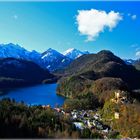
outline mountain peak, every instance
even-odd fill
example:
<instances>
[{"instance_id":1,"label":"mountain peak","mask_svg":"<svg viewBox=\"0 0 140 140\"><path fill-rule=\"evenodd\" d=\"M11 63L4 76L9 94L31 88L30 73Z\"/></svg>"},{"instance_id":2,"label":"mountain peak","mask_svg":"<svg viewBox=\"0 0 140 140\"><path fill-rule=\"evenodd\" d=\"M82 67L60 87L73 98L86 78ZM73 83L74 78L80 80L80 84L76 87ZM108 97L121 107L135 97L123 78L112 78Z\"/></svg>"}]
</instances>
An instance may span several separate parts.
<instances>
[{"instance_id":1,"label":"mountain peak","mask_svg":"<svg viewBox=\"0 0 140 140\"><path fill-rule=\"evenodd\" d=\"M42 59L44 63L44 64L46 67L48 69L52 71L57 69L57 68L61 69L59 68L63 68L70 64L71 61L73 61L62 54L55 50L51 48L48 49L48 50L43 53L42 54L41 60Z\"/></svg>"},{"instance_id":2,"label":"mountain peak","mask_svg":"<svg viewBox=\"0 0 140 140\"><path fill-rule=\"evenodd\" d=\"M63 55L69 57L71 59L75 59L85 54L89 54L89 52L87 51L83 51L83 52L77 49L73 48L70 48L64 52Z\"/></svg>"},{"instance_id":3,"label":"mountain peak","mask_svg":"<svg viewBox=\"0 0 140 140\"><path fill-rule=\"evenodd\" d=\"M72 52L75 51L80 51L74 48L70 48L64 52L63 55L67 55L67 54Z\"/></svg>"},{"instance_id":4,"label":"mountain peak","mask_svg":"<svg viewBox=\"0 0 140 140\"><path fill-rule=\"evenodd\" d=\"M50 48L46 51L57 51L55 50L51 48Z\"/></svg>"},{"instance_id":5,"label":"mountain peak","mask_svg":"<svg viewBox=\"0 0 140 140\"><path fill-rule=\"evenodd\" d=\"M42 59L47 58L47 59L55 55L56 56L62 56L62 54L55 50L51 48L48 49L48 50L42 53Z\"/></svg>"},{"instance_id":6,"label":"mountain peak","mask_svg":"<svg viewBox=\"0 0 140 140\"><path fill-rule=\"evenodd\" d=\"M73 48L70 48L68 49L63 53L64 55L77 49Z\"/></svg>"},{"instance_id":7,"label":"mountain peak","mask_svg":"<svg viewBox=\"0 0 140 140\"><path fill-rule=\"evenodd\" d=\"M109 50L101 50L101 51L97 53L99 54L104 54L115 55Z\"/></svg>"}]
</instances>

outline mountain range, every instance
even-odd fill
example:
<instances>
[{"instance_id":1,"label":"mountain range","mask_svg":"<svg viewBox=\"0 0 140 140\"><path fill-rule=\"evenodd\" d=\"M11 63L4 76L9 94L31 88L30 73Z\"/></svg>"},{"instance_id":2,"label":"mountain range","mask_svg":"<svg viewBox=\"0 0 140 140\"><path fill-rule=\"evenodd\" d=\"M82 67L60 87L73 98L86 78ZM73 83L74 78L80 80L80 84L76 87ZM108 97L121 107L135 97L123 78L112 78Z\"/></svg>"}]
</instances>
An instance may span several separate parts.
<instances>
[{"instance_id":1,"label":"mountain range","mask_svg":"<svg viewBox=\"0 0 140 140\"><path fill-rule=\"evenodd\" d=\"M139 100L140 102L140 91L139 93L140 85L140 60L123 60L111 52L107 50L103 50L95 54L91 54L87 51L83 52L75 49L69 49L63 53L61 53L51 48L41 54L35 51L29 51L23 48L18 45L10 44L6 45L0 45L0 94L4 94L13 88L18 88L22 86L29 86L34 84L47 83L57 82L57 94L67 97L64 103L63 108L65 112L69 112L75 110L96 110L101 116L103 123L108 125L112 130L118 132L122 135L128 134L129 138L132 134L132 138L133 137L139 136L139 132L133 130L139 130L140 107ZM119 113L119 119L116 119L113 117L115 112ZM120 97L116 99L116 92L120 94ZM6 122L7 127L7 120L2 122ZM28 113L27 109L24 111ZM22 107L23 111L23 106L19 105ZM17 110L17 108L13 107Z\"/></svg>"},{"instance_id":2,"label":"mountain range","mask_svg":"<svg viewBox=\"0 0 140 140\"><path fill-rule=\"evenodd\" d=\"M70 93L72 97L72 92L75 97L76 94L81 94L82 93L82 89L86 88L87 90L87 85L91 85L97 80L105 77L116 78L120 78L129 88L130 89L135 89L140 88L140 71L138 71L135 67L131 65L127 65L122 59L116 56L111 52L106 50L102 50L104 51L101 51L96 54L92 54L84 55L78 58L71 63L67 68L60 72L61 75L61 73L66 76L65 77L63 81L63 78L60 82L60 87L58 87L58 94L60 90L61 92L61 94L65 95ZM104 82L103 86L105 84ZM80 86L81 84L82 86L82 87ZM79 87L79 89L76 88ZM84 90L83 90L84 92L86 91Z\"/></svg>"},{"instance_id":3,"label":"mountain range","mask_svg":"<svg viewBox=\"0 0 140 140\"><path fill-rule=\"evenodd\" d=\"M48 50L43 53L42 52L41 59L43 63L43 67L49 69L51 71L57 70L58 69L62 69L68 66L72 61L72 59L68 58L70 57L65 56L57 51L53 49L49 48Z\"/></svg>"},{"instance_id":4,"label":"mountain range","mask_svg":"<svg viewBox=\"0 0 140 140\"><path fill-rule=\"evenodd\" d=\"M1 44L0 47L0 58L14 58L19 59L28 60L32 61L37 64L43 68L50 70L48 71L53 71L58 69L62 69L66 67L75 59L85 54L89 54L89 52L85 51L83 52L73 48L71 49L69 49L63 53L61 53L51 48L42 53L40 53L34 50L33 51L29 51L22 47L21 46L10 43L8 44Z\"/></svg>"},{"instance_id":5,"label":"mountain range","mask_svg":"<svg viewBox=\"0 0 140 140\"><path fill-rule=\"evenodd\" d=\"M140 97L140 72L138 69L140 65L140 61L134 62L134 64L138 67L128 64L123 60L114 54L110 51L106 50L102 50L96 54L90 54L84 55L74 60L68 67L61 71L62 77L58 82L57 92L59 95L67 97L67 99L64 104L64 109L69 111L74 110L95 109L96 107L98 113L103 117L102 121L110 126L114 130L115 130L121 134L126 134L130 137L132 135L136 138L139 134L139 131L134 134L132 130L139 130L140 126L138 122L140 116L140 103L139 105ZM120 118L114 119L114 114L116 111L119 115ZM116 97L116 93L119 94L119 97ZM137 113L139 117L135 117ZM138 109L135 112L134 109Z\"/></svg>"}]
</instances>

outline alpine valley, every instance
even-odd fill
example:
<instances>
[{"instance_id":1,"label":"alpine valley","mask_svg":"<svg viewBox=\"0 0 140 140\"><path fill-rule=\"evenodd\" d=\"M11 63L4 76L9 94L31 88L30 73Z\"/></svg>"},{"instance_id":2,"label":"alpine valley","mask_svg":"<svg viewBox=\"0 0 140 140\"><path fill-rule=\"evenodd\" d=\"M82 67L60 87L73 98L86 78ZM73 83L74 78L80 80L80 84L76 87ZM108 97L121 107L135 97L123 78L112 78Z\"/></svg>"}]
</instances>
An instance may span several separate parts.
<instances>
[{"instance_id":1,"label":"alpine valley","mask_svg":"<svg viewBox=\"0 0 140 140\"><path fill-rule=\"evenodd\" d=\"M11 44L0 45L0 92L1 96L14 89L39 84L44 86L48 84L56 83L58 84L41 88L39 87L34 87L24 90L25 89L19 90L19 93L15 92L17 95L25 93L27 98L32 95L31 99L35 99L37 94L43 97L40 99L43 101L47 98L51 101L59 99L63 102L63 106L52 108L48 105L39 105L28 106L24 103L18 103L13 99L2 99L0 102L0 119L1 126L0 127L1 137L16 138L59 138L122 138L127 137L136 138L140 138L140 120L139 122L140 114L140 65L139 60L123 60L108 50L103 50L97 53L90 53L87 51L83 52L73 48L66 50L63 54L51 48L42 53L35 51L29 51L17 45ZM51 96L51 100L47 97L47 92L44 93L40 90L47 89L48 92L53 86L57 88ZM29 93L33 90L35 94Z\"/></svg>"},{"instance_id":2,"label":"alpine valley","mask_svg":"<svg viewBox=\"0 0 140 140\"><path fill-rule=\"evenodd\" d=\"M98 1L90 0L23 0L1 0L0 5L0 139L68 139L105 139L135 140L140 139L140 0L123 0L100 0Z\"/></svg>"}]
</instances>

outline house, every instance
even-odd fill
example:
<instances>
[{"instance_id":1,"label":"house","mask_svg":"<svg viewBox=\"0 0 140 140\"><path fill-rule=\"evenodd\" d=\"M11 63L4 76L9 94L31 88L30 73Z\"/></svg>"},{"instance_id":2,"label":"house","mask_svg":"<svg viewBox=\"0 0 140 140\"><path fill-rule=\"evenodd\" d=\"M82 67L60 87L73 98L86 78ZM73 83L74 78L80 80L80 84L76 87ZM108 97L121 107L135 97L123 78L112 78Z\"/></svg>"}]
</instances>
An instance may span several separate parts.
<instances>
[{"instance_id":1,"label":"house","mask_svg":"<svg viewBox=\"0 0 140 140\"><path fill-rule=\"evenodd\" d=\"M103 129L102 132L107 133L109 132L109 129L107 128L105 129Z\"/></svg>"},{"instance_id":2,"label":"house","mask_svg":"<svg viewBox=\"0 0 140 140\"><path fill-rule=\"evenodd\" d=\"M96 126L97 125L97 121L95 120L93 120L93 125Z\"/></svg>"},{"instance_id":3,"label":"house","mask_svg":"<svg viewBox=\"0 0 140 140\"><path fill-rule=\"evenodd\" d=\"M91 128L92 126L91 122L88 120L87 123L88 127Z\"/></svg>"},{"instance_id":4,"label":"house","mask_svg":"<svg viewBox=\"0 0 140 140\"><path fill-rule=\"evenodd\" d=\"M115 98L118 99L120 98L120 92L115 92Z\"/></svg>"},{"instance_id":5,"label":"house","mask_svg":"<svg viewBox=\"0 0 140 140\"><path fill-rule=\"evenodd\" d=\"M72 111L71 114L74 115L75 113L75 111Z\"/></svg>"},{"instance_id":6,"label":"house","mask_svg":"<svg viewBox=\"0 0 140 140\"><path fill-rule=\"evenodd\" d=\"M61 114L62 112L65 116L65 113L62 109Z\"/></svg>"},{"instance_id":7,"label":"house","mask_svg":"<svg viewBox=\"0 0 140 140\"><path fill-rule=\"evenodd\" d=\"M119 113L117 112L114 113L114 118L117 119L119 119Z\"/></svg>"},{"instance_id":8,"label":"house","mask_svg":"<svg viewBox=\"0 0 140 140\"><path fill-rule=\"evenodd\" d=\"M84 129L84 124L81 122L75 122L73 123L77 129L82 129L80 130Z\"/></svg>"},{"instance_id":9,"label":"house","mask_svg":"<svg viewBox=\"0 0 140 140\"><path fill-rule=\"evenodd\" d=\"M73 120L74 119L77 119L77 114L76 113L72 115Z\"/></svg>"},{"instance_id":10,"label":"house","mask_svg":"<svg viewBox=\"0 0 140 140\"><path fill-rule=\"evenodd\" d=\"M56 112L61 112L61 109L59 108L54 108L54 110L58 111Z\"/></svg>"},{"instance_id":11,"label":"house","mask_svg":"<svg viewBox=\"0 0 140 140\"><path fill-rule=\"evenodd\" d=\"M98 116L100 115L96 113L94 116L94 119L97 120L98 120L100 116Z\"/></svg>"},{"instance_id":12,"label":"house","mask_svg":"<svg viewBox=\"0 0 140 140\"><path fill-rule=\"evenodd\" d=\"M88 115L85 111L82 115L82 117L88 117Z\"/></svg>"}]
</instances>

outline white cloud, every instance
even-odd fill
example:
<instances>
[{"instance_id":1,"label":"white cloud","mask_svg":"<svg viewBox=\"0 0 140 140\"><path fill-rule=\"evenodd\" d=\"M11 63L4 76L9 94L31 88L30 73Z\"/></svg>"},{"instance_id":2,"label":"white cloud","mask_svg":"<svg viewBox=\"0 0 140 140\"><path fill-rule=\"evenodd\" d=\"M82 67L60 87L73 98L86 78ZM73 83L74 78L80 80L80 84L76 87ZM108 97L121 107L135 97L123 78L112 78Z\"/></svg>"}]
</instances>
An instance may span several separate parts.
<instances>
[{"instance_id":1,"label":"white cloud","mask_svg":"<svg viewBox=\"0 0 140 140\"><path fill-rule=\"evenodd\" d=\"M76 17L79 32L83 35L87 35L87 41L92 41L96 39L102 31L103 33L106 28L108 28L110 32L113 28L115 28L119 21L123 19L123 18L119 12L110 11L108 14L106 11L104 11L93 9L90 10L80 10L78 11L78 15Z\"/></svg>"},{"instance_id":2,"label":"white cloud","mask_svg":"<svg viewBox=\"0 0 140 140\"><path fill-rule=\"evenodd\" d=\"M133 15L129 13L128 12L128 16L133 20L135 20L137 17L137 15Z\"/></svg>"},{"instance_id":3,"label":"white cloud","mask_svg":"<svg viewBox=\"0 0 140 140\"><path fill-rule=\"evenodd\" d=\"M137 51L136 53L136 57L140 57L140 51Z\"/></svg>"},{"instance_id":4,"label":"white cloud","mask_svg":"<svg viewBox=\"0 0 140 140\"><path fill-rule=\"evenodd\" d=\"M132 20L134 20L138 17L135 15L133 15L131 16Z\"/></svg>"}]
</instances>

